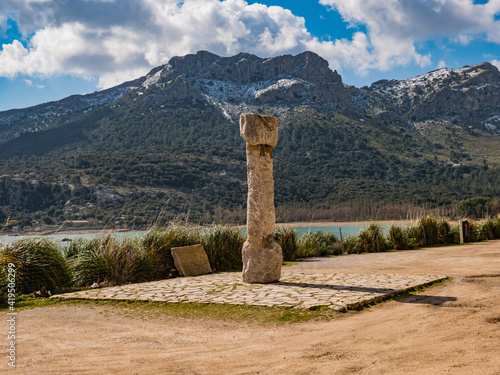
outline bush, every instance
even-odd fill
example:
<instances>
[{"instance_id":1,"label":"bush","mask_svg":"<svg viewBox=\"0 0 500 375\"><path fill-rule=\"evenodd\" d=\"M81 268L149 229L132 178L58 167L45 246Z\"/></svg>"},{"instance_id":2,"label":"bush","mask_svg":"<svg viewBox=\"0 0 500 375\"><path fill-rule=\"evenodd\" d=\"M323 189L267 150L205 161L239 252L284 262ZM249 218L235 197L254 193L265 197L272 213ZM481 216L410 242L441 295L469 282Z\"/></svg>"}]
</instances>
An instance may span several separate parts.
<instances>
[{"instance_id":1,"label":"bush","mask_svg":"<svg viewBox=\"0 0 500 375\"><path fill-rule=\"evenodd\" d=\"M48 290L52 291L59 290L70 285L71 279L68 265L58 246L53 242L47 239L35 238L29 238L16 241L3 247L0 251L0 266L2 270L0 274L0 285L4 288L7 284L5 281L7 265L11 263L15 264L16 274L16 292L22 294L31 293L39 290L44 287Z\"/></svg>"},{"instance_id":2,"label":"bush","mask_svg":"<svg viewBox=\"0 0 500 375\"><path fill-rule=\"evenodd\" d=\"M451 242L449 237L450 227L449 223L443 218L440 218L437 222L437 243L440 244L446 244Z\"/></svg>"},{"instance_id":3,"label":"bush","mask_svg":"<svg viewBox=\"0 0 500 375\"><path fill-rule=\"evenodd\" d=\"M380 226L372 222L368 227L361 230L358 235L358 245L359 247L358 252L380 252L388 250L389 246L385 237L381 230Z\"/></svg>"},{"instance_id":4,"label":"bush","mask_svg":"<svg viewBox=\"0 0 500 375\"><path fill-rule=\"evenodd\" d=\"M245 239L238 228L233 228L226 226L218 226L201 235L201 242L208 256L212 269L219 271L234 271L242 269L242 249Z\"/></svg>"},{"instance_id":5,"label":"bush","mask_svg":"<svg viewBox=\"0 0 500 375\"><path fill-rule=\"evenodd\" d=\"M494 220L488 217L480 222L476 231L477 232L476 236L481 240L491 240L495 238L494 231L495 233L495 225Z\"/></svg>"},{"instance_id":6,"label":"bush","mask_svg":"<svg viewBox=\"0 0 500 375\"><path fill-rule=\"evenodd\" d=\"M76 242L71 250L72 255L70 262L72 266L74 280L77 286L83 286L90 285L94 282L104 282L110 285L148 281L155 279L159 276L159 260L154 253L148 251L142 246L139 240L129 238L119 242L110 235L104 238L97 238L89 240L80 240Z\"/></svg>"},{"instance_id":7,"label":"bush","mask_svg":"<svg viewBox=\"0 0 500 375\"><path fill-rule=\"evenodd\" d=\"M404 250L409 248L407 237L405 234L404 230L400 227L395 225L391 225L389 232L389 238L388 238L390 246L395 250Z\"/></svg>"},{"instance_id":8,"label":"bush","mask_svg":"<svg viewBox=\"0 0 500 375\"><path fill-rule=\"evenodd\" d=\"M495 239L499 239L500 237L500 216L499 214L496 218L492 219L493 231L493 235Z\"/></svg>"},{"instance_id":9,"label":"bush","mask_svg":"<svg viewBox=\"0 0 500 375\"><path fill-rule=\"evenodd\" d=\"M342 243L342 251L346 254L358 254L362 252L358 237L356 236L347 236Z\"/></svg>"},{"instance_id":10,"label":"bush","mask_svg":"<svg viewBox=\"0 0 500 375\"><path fill-rule=\"evenodd\" d=\"M480 229L480 225L476 222L473 220L469 218L467 218L467 219L469 226L469 235L467 236L466 237L464 233L464 242L473 242L480 241L484 240L483 235L483 234Z\"/></svg>"},{"instance_id":11,"label":"bush","mask_svg":"<svg viewBox=\"0 0 500 375\"><path fill-rule=\"evenodd\" d=\"M297 242L297 257L325 256L326 255L336 255L339 251L340 247L336 246L337 239L335 235L331 233L326 233L317 231L315 232L308 232L301 236Z\"/></svg>"},{"instance_id":12,"label":"bush","mask_svg":"<svg viewBox=\"0 0 500 375\"><path fill-rule=\"evenodd\" d=\"M274 232L274 238L276 242L280 245L282 249L283 259L285 261L291 261L295 260L297 251L297 235L296 231L292 228L288 227L277 227Z\"/></svg>"},{"instance_id":13,"label":"bush","mask_svg":"<svg viewBox=\"0 0 500 375\"><path fill-rule=\"evenodd\" d=\"M408 249L412 249L416 248L420 246L421 232L420 228L417 226L409 225L403 230L407 240L408 248Z\"/></svg>"},{"instance_id":14,"label":"bush","mask_svg":"<svg viewBox=\"0 0 500 375\"><path fill-rule=\"evenodd\" d=\"M452 244L459 244L460 242L460 234L459 227L460 226L456 225L451 227L450 228L447 238L447 243Z\"/></svg>"},{"instance_id":15,"label":"bush","mask_svg":"<svg viewBox=\"0 0 500 375\"><path fill-rule=\"evenodd\" d=\"M433 245L438 244L438 222L434 217L430 216L423 216L419 221L417 225L419 230L418 234L418 238L419 246L429 246Z\"/></svg>"}]
</instances>

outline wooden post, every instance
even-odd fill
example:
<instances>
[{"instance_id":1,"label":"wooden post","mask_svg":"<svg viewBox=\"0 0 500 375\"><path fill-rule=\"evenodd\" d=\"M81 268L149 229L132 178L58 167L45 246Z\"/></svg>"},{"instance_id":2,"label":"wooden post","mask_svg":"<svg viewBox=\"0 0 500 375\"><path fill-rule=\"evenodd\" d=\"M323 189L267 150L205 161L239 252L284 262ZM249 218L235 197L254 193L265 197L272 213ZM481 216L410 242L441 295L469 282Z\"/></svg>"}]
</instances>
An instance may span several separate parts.
<instances>
[{"instance_id":1,"label":"wooden post","mask_svg":"<svg viewBox=\"0 0 500 375\"><path fill-rule=\"evenodd\" d=\"M463 226L462 220L459 220L459 228L460 240L460 244L463 244L464 243L464 239Z\"/></svg>"}]
</instances>

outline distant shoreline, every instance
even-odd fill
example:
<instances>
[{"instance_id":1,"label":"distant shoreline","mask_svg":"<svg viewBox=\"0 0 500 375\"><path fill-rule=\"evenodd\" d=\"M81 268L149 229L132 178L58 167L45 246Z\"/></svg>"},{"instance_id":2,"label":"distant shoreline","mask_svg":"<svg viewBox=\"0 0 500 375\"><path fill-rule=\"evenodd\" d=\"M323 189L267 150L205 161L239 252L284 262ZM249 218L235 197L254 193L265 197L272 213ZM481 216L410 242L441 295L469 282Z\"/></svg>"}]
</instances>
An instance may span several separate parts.
<instances>
[{"instance_id":1,"label":"distant shoreline","mask_svg":"<svg viewBox=\"0 0 500 375\"><path fill-rule=\"evenodd\" d=\"M346 226L368 226L372 223L379 225L393 225L391 224L400 225L408 225L416 222L415 221L409 220L382 220L378 221L373 220L373 221L340 222L325 221L313 222L302 222L280 223L275 224L278 227L328 227L335 226L339 227Z\"/></svg>"},{"instance_id":2,"label":"distant shoreline","mask_svg":"<svg viewBox=\"0 0 500 375\"><path fill-rule=\"evenodd\" d=\"M408 220L383 220L379 221L336 222L330 221L306 222L298 222L276 223L276 227L296 227L300 228L309 227L334 227L357 226L368 226L371 222L381 225L408 225L413 223L416 221ZM13 233L2 233L0 236L20 237L29 236L39 236L62 235L69 234L67 235L82 234L104 234L122 232L126 232L147 231L147 229L121 229L123 228L115 229L94 229L74 228L72 229L50 230L39 232ZM193 228L210 228L210 226L201 226ZM238 225L237 228L245 228L247 225Z\"/></svg>"}]
</instances>

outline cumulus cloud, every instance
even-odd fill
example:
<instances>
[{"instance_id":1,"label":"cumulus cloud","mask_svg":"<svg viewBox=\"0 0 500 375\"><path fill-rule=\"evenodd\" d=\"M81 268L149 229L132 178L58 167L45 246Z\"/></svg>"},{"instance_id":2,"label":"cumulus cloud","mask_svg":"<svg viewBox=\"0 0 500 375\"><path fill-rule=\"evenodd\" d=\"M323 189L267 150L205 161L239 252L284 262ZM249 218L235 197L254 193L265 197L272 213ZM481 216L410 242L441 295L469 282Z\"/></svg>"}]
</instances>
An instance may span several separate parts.
<instances>
[{"instance_id":1,"label":"cumulus cloud","mask_svg":"<svg viewBox=\"0 0 500 375\"><path fill-rule=\"evenodd\" d=\"M422 66L431 65L431 56L419 52L415 46L419 43L435 38L446 38L461 44L467 44L476 38L483 38L496 43L500 43L500 22L495 20L495 14L500 11L500 1L496 0L490 1L486 4L474 4L472 0L362 0L320 0L320 3L339 12L345 21L354 27L361 26L366 28L366 36L370 50L369 61L357 66L362 70L367 67L385 70L397 65L412 63Z\"/></svg>"},{"instance_id":2,"label":"cumulus cloud","mask_svg":"<svg viewBox=\"0 0 500 375\"><path fill-rule=\"evenodd\" d=\"M85 77L99 76L100 87L108 87L145 74L151 68L165 63L173 56L205 50L225 56L244 51L264 57L287 53L294 54L309 50L316 52L327 59L333 69L351 68L363 74L373 69L386 70L398 65L414 64L424 66L431 65L431 55L418 51L416 44L436 36L445 37L460 43L468 43L480 35L487 40L500 43L500 22L493 16L500 11L500 0L493 0L484 5L474 5L472 0L349 0L319 0L321 4L337 10L352 27L362 26L350 38L324 41L310 34L306 28L304 19L281 7L258 4L249 4L244 0L3 0L0 4L0 34L6 30L8 18L15 21L23 38L0 47L0 76L70 74Z\"/></svg>"},{"instance_id":3,"label":"cumulus cloud","mask_svg":"<svg viewBox=\"0 0 500 375\"><path fill-rule=\"evenodd\" d=\"M16 41L2 46L0 53L0 76L12 76L20 73L48 75L61 73L85 76L98 75L101 87L108 87L144 74L153 67L167 62L170 57L195 52L203 49L222 55L229 55L244 51L264 56L303 52L306 48L304 43L313 39L305 27L304 19L294 15L288 10L280 7L257 4L249 5L245 0L123 0L119 1L99 0L39 0L24 2L6 0L0 7L4 7L4 13L17 21L20 31L27 37L34 32L27 44Z\"/></svg>"}]
</instances>

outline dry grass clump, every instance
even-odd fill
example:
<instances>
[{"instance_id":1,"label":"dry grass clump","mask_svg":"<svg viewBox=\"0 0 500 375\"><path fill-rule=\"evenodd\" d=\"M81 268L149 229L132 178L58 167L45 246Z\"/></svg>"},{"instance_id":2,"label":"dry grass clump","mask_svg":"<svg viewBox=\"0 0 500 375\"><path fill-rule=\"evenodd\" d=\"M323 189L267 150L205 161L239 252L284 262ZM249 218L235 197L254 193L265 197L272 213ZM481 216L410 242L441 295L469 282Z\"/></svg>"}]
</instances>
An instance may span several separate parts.
<instances>
[{"instance_id":1,"label":"dry grass clump","mask_svg":"<svg viewBox=\"0 0 500 375\"><path fill-rule=\"evenodd\" d=\"M230 227L221 225L209 230L201 235L201 242L208 256L212 269L218 271L238 271L242 269L242 249L245 239L238 228Z\"/></svg>"},{"instance_id":2,"label":"dry grass clump","mask_svg":"<svg viewBox=\"0 0 500 375\"><path fill-rule=\"evenodd\" d=\"M293 228L289 227L277 227L274 232L274 240L280 245L282 249L283 259L285 261L294 261L296 257L297 249L297 233Z\"/></svg>"},{"instance_id":3,"label":"dry grass clump","mask_svg":"<svg viewBox=\"0 0 500 375\"><path fill-rule=\"evenodd\" d=\"M71 244L68 252L69 258L68 258L72 271L74 283L78 286L83 286L90 285L95 282L100 283L104 282L109 285L113 285L153 280L160 275L159 259L156 253L150 251L142 246L140 240L129 238L119 241L109 235L103 238L98 238L87 240L82 239L75 241Z\"/></svg>"},{"instance_id":4,"label":"dry grass clump","mask_svg":"<svg viewBox=\"0 0 500 375\"><path fill-rule=\"evenodd\" d=\"M6 283L6 271L9 263L14 264L16 273L16 292L21 294L32 293L44 288L52 292L56 290L61 289L69 285L71 281L70 271L67 263L56 244L48 239L38 238L30 238L16 241L4 246L0 250L0 284L3 290Z\"/></svg>"},{"instance_id":5,"label":"dry grass clump","mask_svg":"<svg viewBox=\"0 0 500 375\"><path fill-rule=\"evenodd\" d=\"M339 248L335 246L338 241L335 235L331 233L326 233L318 231L314 232L309 232L301 236L297 242L296 251L296 257L303 257L320 256L335 255Z\"/></svg>"}]
</instances>

